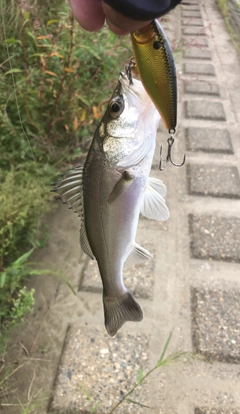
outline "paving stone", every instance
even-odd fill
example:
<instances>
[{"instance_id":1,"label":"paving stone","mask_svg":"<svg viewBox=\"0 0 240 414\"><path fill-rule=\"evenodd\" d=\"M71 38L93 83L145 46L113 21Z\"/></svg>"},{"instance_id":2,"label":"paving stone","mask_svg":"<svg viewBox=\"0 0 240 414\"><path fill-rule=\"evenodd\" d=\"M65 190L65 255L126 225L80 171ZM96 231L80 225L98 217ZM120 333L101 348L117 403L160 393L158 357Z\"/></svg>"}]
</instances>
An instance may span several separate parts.
<instances>
[{"instance_id":1,"label":"paving stone","mask_svg":"<svg viewBox=\"0 0 240 414\"><path fill-rule=\"evenodd\" d=\"M126 287L131 293L135 298L140 297L153 300L154 276L154 272L155 262L154 257L152 259L135 265L124 269L123 276L124 283ZM97 265L96 261L89 260L87 265L83 271L80 284L79 290L93 292L98 293L102 293L102 284ZM143 246L146 248L155 256L155 249L152 245L146 244Z\"/></svg>"},{"instance_id":2,"label":"paving stone","mask_svg":"<svg viewBox=\"0 0 240 414\"><path fill-rule=\"evenodd\" d=\"M203 36L206 36L206 29L204 27L202 28L195 25L191 26L190 24L189 26L182 28L182 33L185 35Z\"/></svg>"},{"instance_id":3,"label":"paving stone","mask_svg":"<svg viewBox=\"0 0 240 414\"><path fill-rule=\"evenodd\" d=\"M195 74L211 76L215 76L215 70L213 65L209 63L185 63L183 67L184 73L189 74Z\"/></svg>"},{"instance_id":4,"label":"paving stone","mask_svg":"<svg viewBox=\"0 0 240 414\"><path fill-rule=\"evenodd\" d=\"M220 260L230 262L236 262L240 263L240 218L234 217L218 217L207 215L198 216L190 214L189 216L190 248L192 257L200 259L209 259Z\"/></svg>"},{"instance_id":5,"label":"paving stone","mask_svg":"<svg viewBox=\"0 0 240 414\"><path fill-rule=\"evenodd\" d=\"M211 59L211 53L209 49L196 47L191 46L186 48L183 53L184 58L191 59L212 60Z\"/></svg>"},{"instance_id":6,"label":"paving stone","mask_svg":"<svg viewBox=\"0 0 240 414\"><path fill-rule=\"evenodd\" d=\"M240 343L239 339L240 335L240 292L237 287L233 287L226 290L216 288L212 289L203 287L191 287L192 318L192 338L194 347L198 353L205 355L211 359L217 360L223 362L236 363L240 363Z\"/></svg>"},{"instance_id":7,"label":"paving stone","mask_svg":"<svg viewBox=\"0 0 240 414\"><path fill-rule=\"evenodd\" d=\"M200 18L196 18L192 17L194 18L188 18L182 19L182 25L185 26L203 26L203 20Z\"/></svg>"},{"instance_id":8,"label":"paving stone","mask_svg":"<svg viewBox=\"0 0 240 414\"><path fill-rule=\"evenodd\" d=\"M200 11L190 10L182 10L182 17L186 18L189 17L201 18L201 13Z\"/></svg>"},{"instance_id":9,"label":"paving stone","mask_svg":"<svg viewBox=\"0 0 240 414\"><path fill-rule=\"evenodd\" d=\"M196 11L200 12L200 8L198 4L194 3L196 4L191 3L191 6L190 4L186 5L184 5L184 10L187 11Z\"/></svg>"},{"instance_id":10,"label":"paving stone","mask_svg":"<svg viewBox=\"0 0 240 414\"><path fill-rule=\"evenodd\" d=\"M187 166L188 188L189 194L209 196L217 197L234 198L240 198L240 182L238 170L235 166L229 166L202 164L192 164Z\"/></svg>"},{"instance_id":11,"label":"paving stone","mask_svg":"<svg viewBox=\"0 0 240 414\"><path fill-rule=\"evenodd\" d=\"M208 47L208 41L206 37L202 36L192 36L184 35L183 41L184 43L184 49L193 48L191 47L196 47L200 49L206 49L204 48Z\"/></svg>"},{"instance_id":12,"label":"paving stone","mask_svg":"<svg viewBox=\"0 0 240 414\"><path fill-rule=\"evenodd\" d=\"M225 121L226 119L224 110L223 106L221 102L214 102L206 100L193 100L191 101L186 101L185 104L185 114L186 118L195 119L213 120L220 121Z\"/></svg>"},{"instance_id":13,"label":"paving stone","mask_svg":"<svg viewBox=\"0 0 240 414\"><path fill-rule=\"evenodd\" d=\"M219 90L218 84L204 80L200 80L194 81L196 80L192 80L186 83L185 82L184 89L185 93L198 94L202 94L218 96L220 95Z\"/></svg>"},{"instance_id":14,"label":"paving stone","mask_svg":"<svg viewBox=\"0 0 240 414\"><path fill-rule=\"evenodd\" d=\"M212 153L220 153L233 154L233 150L229 132L228 130L224 129L203 128L189 127L186 131L187 151L200 151Z\"/></svg>"},{"instance_id":15,"label":"paving stone","mask_svg":"<svg viewBox=\"0 0 240 414\"><path fill-rule=\"evenodd\" d=\"M63 353L61 360L59 369L55 383L55 387L50 412L57 413L90 413L96 403L99 403L97 411L100 414L106 414L116 404L122 399L124 394L131 389L136 382L139 370L143 367L146 369L148 365L148 358L147 353L148 343L147 336L140 334L126 334L118 333L114 338L110 338L104 330L91 327L87 327L71 326L68 332ZM131 404L123 403L116 411L117 414L133 413L133 408ZM138 391L131 398L138 401L140 400L142 404L146 403L146 398L142 390ZM138 406L138 414L144 414L145 410ZM92 399L91 401L86 394L90 395Z\"/></svg>"},{"instance_id":16,"label":"paving stone","mask_svg":"<svg viewBox=\"0 0 240 414\"><path fill-rule=\"evenodd\" d=\"M240 414L240 411L238 411L230 409L228 411L228 409L210 408L204 407L206 408L196 408L194 412L194 414Z\"/></svg>"}]
</instances>

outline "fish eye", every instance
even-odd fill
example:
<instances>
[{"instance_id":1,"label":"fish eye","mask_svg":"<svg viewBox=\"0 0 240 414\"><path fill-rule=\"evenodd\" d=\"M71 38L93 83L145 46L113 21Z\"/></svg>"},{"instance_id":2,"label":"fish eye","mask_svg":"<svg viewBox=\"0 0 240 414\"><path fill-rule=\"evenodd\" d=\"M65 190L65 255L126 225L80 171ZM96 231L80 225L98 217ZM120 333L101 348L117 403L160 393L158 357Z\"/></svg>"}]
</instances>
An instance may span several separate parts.
<instances>
[{"instance_id":1,"label":"fish eye","mask_svg":"<svg viewBox=\"0 0 240 414\"><path fill-rule=\"evenodd\" d=\"M116 113L119 112L120 108L120 106L118 102L114 102L113 104L112 102L111 108L112 112Z\"/></svg>"},{"instance_id":2,"label":"fish eye","mask_svg":"<svg viewBox=\"0 0 240 414\"><path fill-rule=\"evenodd\" d=\"M114 118L118 117L123 112L124 108L124 104L123 100L122 100L118 98L116 99L112 99L109 104L109 111L110 115Z\"/></svg>"}]
</instances>

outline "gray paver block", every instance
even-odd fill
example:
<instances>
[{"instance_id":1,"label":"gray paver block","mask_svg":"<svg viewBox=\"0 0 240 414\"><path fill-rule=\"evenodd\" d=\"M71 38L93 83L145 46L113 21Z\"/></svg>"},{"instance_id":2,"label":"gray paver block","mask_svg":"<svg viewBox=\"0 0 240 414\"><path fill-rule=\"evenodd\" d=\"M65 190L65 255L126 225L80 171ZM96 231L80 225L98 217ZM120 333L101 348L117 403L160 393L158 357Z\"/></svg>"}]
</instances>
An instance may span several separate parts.
<instances>
[{"instance_id":1,"label":"gray paver block","mask_svg":"<svg viewBox=\"0 0 240 414\"><path fill-rule=\"evenodd\" d=\"M206 36L206 29L204 27L202 28L195 25L191 26L190 24L189 26L185 27L182 28L182 33L185 35L202 36Z\"/></svg>"},{"instance_id":2,"label":"gray paver block","mask_svg":"<svg viewBox=\"0 0 240 414\"><path fill-rule=\"evenodd\" d=\"M191 287L192 314L192 340L196 351L212 359L224 362L240 363L240 343L239 339L240 333L240 292L238 288L230 288L226 290L216 288L212 289L203 287Z\"/></svg>"},{"instance_id":3,"label":"gray paver block","mask_svg":"<svg viewBox=\"0 0 240 414\"><path fill-rule=\"evenodd\" d=\"M182 17L186 18L189 17L201 18L201 12L196 10L182 10Z\"/></svg>"},{"instance_id":4,"label":"gray paver block","mask_svg":"<svg viewBox=\"0 0 240 414\"><path fill-rule=\"evenodd\" d=\"M186 118L195 119L213 120L220 121L225 121L226 119L224 110L223 106L221 102L214 102L207 100L202 99L204 100L198 100L186 101L185 104L185 114Z\"/></svg>"},{"instance_id":5,"label":"gray paver block","mask_svg":"<svg viewBox=\"0 0 240 414\"><path fill-rule=\"evenodd\" d=\"M185 63L183 69L185 74L195 74L211 76L215 76L215 70L213 65L209 63Z\"/></svg>"},{"instance_id":6,"label":"gray paver block","mask_svg":"<svg viewBox=\"0 0 240 414\"><path fill-rule=\"evenodd\" d=\"M196 47L200 49L205 49L207 46L208 48L208 41L206 37L196 36L191 36L185 35L183 41L184 45L184 49L186 49Z\"/></svg>"},{"instance_id":7,"label":"gray paver block","mask_svg":"<svg viewBox=\"0 0 240 414\"><path fill-rule=\"evenodd\" d=\"M202 151L212 153L220 153L233 154L233 150L231 142L230 135L228 130L224 129L202 128L190 127L186 129L187 147L188 151Z\"/></svg>"},{"instance_id":8,"label":"gray paver block","mask_svg":"<svg viewBox=\"0 0 240 414\"><path fill-rule=\"evenodd\" d=\"M189 214L190 248L192 257L200 259L211 259L232 262L240 262L240 218L234 217L219 217L204 215L200 216Z\"/></svg>"},{"instance_id":9,"label":"gray paver block","mask_svg":"<svg viewBox=\"0 0 240 414\"><path fill-rule=\"evenodd\" d=\"M229 410L227 409L214 408L210 408L204 407L206 408L196 408L194 412L194 414L240 414L240 411L238 411L230 409Z\"/></svg>"},{"instance_id":10,"label":"gray paver block","mask_svg":"<svg viewBox=\"0 0 240 414\"><path fill-rule=\"evenodd\" d=\"M194 18L186 18L182 19L182 25L185 26L203 26L203 20L200 18L196 18L192 17Z\"/></svg>"},{"instance_id":11,"label":"gray paver block","mask_svg":"<svg viewBox=\"0 0 240 414\"><path fill-rule=\"evenodd\" d=\"M130 390L136 383L138 372L144 366L145 370L148 365L148 358L147 354L148 342L147 337L142 334L126 334L118 333L114 338L110 338L104 330L91 327L87 327L71 326L68 332L62 357L57 377L55 383L54 393L50 412L57 413L90 413L96 403L99 403L97 412L100 414L106 414L117 403L122 399L124 394ZM123 403L115 413L132 413L133 408L131 404ZM143 391L138 391L133 395L133 399L139 401L144 404L143 399ZM144 413L144 409L138 408L138 413ZM87 398L86 393L90 395L92 399L91 401Z\"/></svg>"},{"instance_id":12,"label":"gray paver block","mask_svg":"<svg viewBox=\"0 0 240 414\"><path fill-rule=\"evenodd\" d=\"M196 80L192 80L186 83L185 82L184 89L185 93L198 94L205 94L207 95L220 96L218 84L204 80L200 80L194 81Z\"/></svg>"},{"instance_id":13,"label":"gray paver block","mask_svg":"<svg viewBox=\"0 0 240 414\"><path fill-rule=\"evenodd\" d=\"M191 46L193 47L188 47L185 49L183 54L184 58L195 59L207 60L211 60L211 53L209 49L204 48L200 48L196 46Z\"/></svg>"},{"instance_id":14,"label":"gray paver block","mask_svg":"<svg viewBox=\"0 0 240 414\"><path fill-rule=\"evenodd\" d=\"M185 10L190 11L196 11L200 12L200 8L198 4L190 3L192 4L184 5L184 10L187 11Z\"/></svg>"},{"instance_id":15,"label":"gray paver block","mask_svg":"<svg viewBox=\"0 0 240 414\"><path fill-rule=\"evenodd\" d=\"M152 259L135 265L124 269L123 276L124 283L126 287L131 293L135 298L140 297L153 300L154 276L154 272L155 262L154 257ZM100 293L102 292L102 284L97 265L96 261L90 260L89 259L87 267L83 271L80 284L79 290ZM146 248L155 256L155 250L153 246L145 244L147 245L143 246Z\"/></svg>"},{"instance_id":16,"label":"gray paver block","mask_svg":"<svg viewBox=\"0 0 240 414\"><path fill-rule=\"evenodd\" d=\"M240 198L240 182L238 170L235 166L229 166L202 164L190 164L192 165L187 165L188 189L189 194L211 196L217 197L234 198Z\"/></svg>"}]
</instances>

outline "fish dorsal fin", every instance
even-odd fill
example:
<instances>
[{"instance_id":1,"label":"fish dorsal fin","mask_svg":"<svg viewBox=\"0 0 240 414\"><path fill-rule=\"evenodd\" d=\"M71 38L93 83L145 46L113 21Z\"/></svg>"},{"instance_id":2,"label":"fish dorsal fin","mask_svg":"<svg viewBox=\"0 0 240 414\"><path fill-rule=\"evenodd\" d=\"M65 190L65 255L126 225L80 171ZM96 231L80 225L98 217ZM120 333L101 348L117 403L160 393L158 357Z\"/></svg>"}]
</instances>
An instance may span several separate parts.
<instances>
[{"instance_id":1,"label":"fish dorsal fin","mask_svg":"<svg viewBox=\"0 0 240 414\"><path fill-rule=\"evenodd\" d=\"M70 170L62 175L62 179L54 184L54 188L52 191L56 192L63 203L68 205L70 209L73 209L74 213L77 213L79 217L83 220L83 166L79 166L72 170Z\"/></svg>"},{"instance_id":2,"label":"fish dorsal fin","mask_svg":"<svg viewBox=\"0 0 240 414\"><path fill-rule=\"evenodd\" d=\"M134 246L127 259L124 266L126 267L130 267L135 265L135 264L140 262L144 262L148 260L152 259L153 255L146 249L141 246L137 243L134 243Z\"/></svg>"},{"instance_id":3,"label":"fish dorsal fin","mask_svg":"<svg viewBox=\"0 0 240 414\"><path fill-rule=\"evenodd\" d=\"M113 189L109 197L108 202L109 206L111 204L121 196L124 192L132 183L135 177L135 176L131 174L127 171L124 171L121 178L116 184Z\"/></svg>"},{"instance_id":4,"label":"fish dorsal fin","mask_svg":"<svg viewBox=\"0 0 240 414\"><path fill-rule=\"evenodd\" d=\"M144 196L142 201L141 210L140 210L142 215L150 219L161 220L167 220L169 217L169 211L165 203L164 197L166 194L166 188L162 181L155 178L149 178L148 183L144 190Z\"/></svg>"},{"instance_id":5,"label":"fish dorsal fin","mask_svg":"<svg viewBox=\"0 0 240 414\"><path fill-rule=\"evenodd\" d=\"M85 253L93 260L95 259L94 254L93 256L92 250L90 246L86 232L85 226L83 222L80 229L80 243L81 247L84 252Z\"/></svg>"}]
</instances>

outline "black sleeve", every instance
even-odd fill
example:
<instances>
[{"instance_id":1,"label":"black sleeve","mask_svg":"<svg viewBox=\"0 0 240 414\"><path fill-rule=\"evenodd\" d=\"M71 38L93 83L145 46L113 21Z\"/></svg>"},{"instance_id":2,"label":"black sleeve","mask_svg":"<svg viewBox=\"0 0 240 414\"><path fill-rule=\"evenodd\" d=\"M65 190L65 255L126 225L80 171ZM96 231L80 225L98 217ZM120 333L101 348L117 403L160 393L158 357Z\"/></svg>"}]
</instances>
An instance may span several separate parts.
<instances>
[{"instance_id":1,"label":"black sleeve","mask_svg":"<svg viewBox=\"0 0 240 414\"><path fill-rule=\"evenodd\" d=\"M143 21L152 20L165 14L179 4L182 0L102 0L107 4L113 8L116 11L134 20L138 20Z\"/></svg>"}]
</instances>

